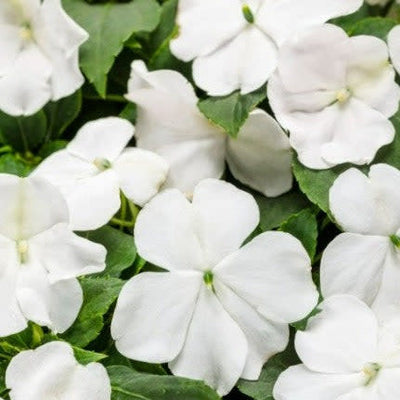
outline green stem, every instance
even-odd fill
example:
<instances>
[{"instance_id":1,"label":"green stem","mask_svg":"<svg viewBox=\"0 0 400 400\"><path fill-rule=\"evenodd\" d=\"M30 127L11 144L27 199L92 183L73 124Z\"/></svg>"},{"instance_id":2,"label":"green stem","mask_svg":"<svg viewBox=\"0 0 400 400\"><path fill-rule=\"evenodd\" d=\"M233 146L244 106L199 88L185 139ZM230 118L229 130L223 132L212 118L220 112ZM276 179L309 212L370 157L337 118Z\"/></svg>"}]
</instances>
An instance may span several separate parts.
<instances>
[{"instance_id":1,"label":"green stem","mask_svg":"<svg viewBox=\"0 0 400 400\"><path fill-rule=\"evenodd\" d=\"M124 221L118 218L115 218L115 217L111 219L111 223L118 225L122 227L131 228L133 228L134 224L134 222Z\"/></svg>"},{"instance_id":2,"label":"green stem","mask_svg":"<svg viewBox=\"0 0 400 400\"><path fill-rule=\"evenodd\" d=\"M25 153L28 153L29 151L29 147L28 143L24 130L21 120L21 118L17 118L18 127L19 127L21 135L21 137L23 144Z\"/></svg>"},{"instance_id":3,"label":"green stem","mask_svg":"<svg viewBox=\"0 0 400 400\"><path fill-rule=\"evenodd\" d=\"M113 102L122 103L127 103L127 101L124 96L114 94L110 94L105 97L104 98L99 96L93 95L87 95L83 96L87 99L92 100L100 100Z\"/></svg>"}]
</instances>

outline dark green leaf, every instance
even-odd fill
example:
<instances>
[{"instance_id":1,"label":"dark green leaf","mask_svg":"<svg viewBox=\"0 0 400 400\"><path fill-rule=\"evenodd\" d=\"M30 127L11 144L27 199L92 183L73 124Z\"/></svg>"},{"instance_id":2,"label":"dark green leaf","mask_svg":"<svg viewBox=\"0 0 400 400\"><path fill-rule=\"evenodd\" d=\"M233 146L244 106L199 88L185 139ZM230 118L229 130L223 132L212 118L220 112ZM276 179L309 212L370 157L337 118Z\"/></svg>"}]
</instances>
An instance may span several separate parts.
<instances>
[{"instance_id":1,"label":"dark green leaf","mask_svg":"<svg viewBox=\"0 0 400 400\"><path fill-rule=\"evenodd\" d=\"M145 374L137 372L127 367L121 366L111 366L107 368L111 380L112 390L112 400L217 400L221 398L210 388L201 382L188 379L171 376L165 376Z\"/></svg>"},{"instance_id":2,"label":"dark green leaf","mask_svg":"<svg viewBox=\"0 0 400 400\"><path fill-rule=\"evenodd\" d=\"M86 350L80 348L75 346L73 346L74 353L77 360L80 364L85 365L86 365L93 362L97 362L106 358L107 358L107 355Z\"/></svg>"},{"instance_id":3,"label":"dark green leaf","mask_svg":"<svg viewBox=\"0 0 400 400\"><path fill-rule=\"evenodd\" d=\"M133 237L109 226L105 226L97 230L89 232L85 237L94 242L102 244L107 249L106 270L97 276L101 276L119 277L124 270L130 267L134 263L136 256L136 249L134 243Z\"/></svg>"},{"instance_id":4,"label":"dark green leaf","mask_svg":"<svg viewBox=\"0 0 400 400\"><path fill-rule=\"evenodd\" d=\"M13 154L5 154L0 156L0 173L5 173L17 175L23 177L27 176L31 172L32 166L25 161L17 155Z\"/></svg>"},{"instance_id":5,"label":"dark green leaf","mask_svg":"<svg viewBox=\"0 0 400 400\"><path fill-rule=\"evenodd\" d=\"M318 225L315 213L313 213L311 209L305 209L299 213L290 217L288 220L281 225L280 230L291 234L301 241L303 245L307 251L312 261L314 259L316 252L318 232Z\"/></svg>"},{"instance_id":6,"label":"dark green leaf","mask_svg":"<svg viewBox=\"0 0 400 400\"><path fill-rule=\"evenodd\" d=\"M221 97L211 97L200 101L198 104L200 111L213 123L223 128L227 133L233 137L237 136L241 128L247 119L250 112L262 101L266 98L266 90L264 86L256 91L246 95L241 95L239 91L237 91L227 96Z\"/></svg>"},{"instance_id":7,"label":"dark green leaf","mask_svg":"<svg viewBox=\"0 0 400 400\"><path fill-rule=\"evenodd\" d=\"M124 42L128 40L134 32L143 31L149 32L155 29L159 21L160 15L160 8L155 0L133 0L128 3L119 3L111 2L104 4L89 4L83 0L62 0L66 11L89 33L90 38L81 48L81 66L85 74L89 80L94 85L101 96L105 97L106 93L107 75L113 65L115 58L123 49Z\"/></svg>"},{"instance_id":8,"label":"dark green leaf","mask_svg":"<svg viewBox=\"0 0 400 400\"><path fill-rule=\"evenodd\" d=\"M114 278L82 278L81 283L84 295L84 303L76 321L64 334L60 335L63 339L76 346L84 348L99 335L104 325L103 317L117 298L120 291L124 283L122 280Z\"/></svg>"},{"instance_id":9,"label":"dark green leaf","mask_svg":"<svg viewBox=\"0 0 400 400\"><path fill-rule=\"evenodd\" d=\"M389 32L393 27L397 25L396 21L387 18L375 17L369 17L371 18L366 18L362 20L357 23L351 28L349 32L351 36L360 35L370 35L375 36L381 39L386 40L387 36Z\"/></svg>"},{"instance_id":10,"label":"dark green leaf","mask_svg":"<svg viewBox=\"0 0 400 400\"><path fill-rule=\"evenodd\" d=\"M341 27L348 32L350 32L354 25L361 20L369 16L369 7L365 2L360 9L354 13L346 16L341 17L331 20L331 22Z\"/></svg>"},{"instance_id":11,"label":"dark green leaf","mask_svg":"<svg viewBox=\"0 0 400 400\"><path fill-rule=\"evenodd\" d=\"M44 159L50 155L55 152L63 149L68 145L68 141L60 140L55 140L57 141L53 141L45 143L41 148L39 152L39 156Z\"/></svg>"}]
</instances>

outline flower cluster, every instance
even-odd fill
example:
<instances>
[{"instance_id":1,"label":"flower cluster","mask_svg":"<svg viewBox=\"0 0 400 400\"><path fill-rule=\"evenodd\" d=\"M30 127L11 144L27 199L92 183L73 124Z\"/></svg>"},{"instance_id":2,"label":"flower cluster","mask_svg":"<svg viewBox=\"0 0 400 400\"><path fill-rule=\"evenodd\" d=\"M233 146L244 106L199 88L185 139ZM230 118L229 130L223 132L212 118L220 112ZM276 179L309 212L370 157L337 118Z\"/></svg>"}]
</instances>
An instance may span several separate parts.
<instances>
[{"instance_id":1,"label":"flower cluster","mask_svg":"<svg viewBox=\"0 0 400 400\"><path fill-rule=\"evenodd\" d=\"M0 337L0 395L11 400L88 400L137 399L214 400L229 395L235 386L254 399L254 389L276 400L398 400L400 396L400 91L400 25L400 7L395 0L188 0L112 2L105 4L80 0L1 0L0 7ZM297 355L286 359L284 351L294 346ZM121 93L108 95L109 87Z\"/></svg>"}]
</instances>

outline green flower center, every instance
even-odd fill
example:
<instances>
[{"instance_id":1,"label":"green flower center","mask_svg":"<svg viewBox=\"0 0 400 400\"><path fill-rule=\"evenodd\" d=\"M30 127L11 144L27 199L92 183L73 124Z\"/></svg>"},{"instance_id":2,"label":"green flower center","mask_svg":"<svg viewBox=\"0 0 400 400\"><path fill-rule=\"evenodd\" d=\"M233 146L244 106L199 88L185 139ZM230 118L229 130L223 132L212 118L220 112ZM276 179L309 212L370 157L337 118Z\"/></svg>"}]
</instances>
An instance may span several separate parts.
<instances>
[{"instance_id":1,"label":"green flower center","mask_svg":"<svg viewBox=\"0 0 400 400\"><path fill-rule=\"evenodd\" d=\"M204 282L209 289L213 291L214 291L213 282L214 276L211 270L204 272L203 278Z\"/></svg>"},{"instance_id":2,"label":"green flower center","mask_svg":"<svg viewBox=\"0 0 400 400\"><path fill-rule=\"evenodd\" d=\"M363 369L362 371L364 374L366 378L365 384L363 385L367 386L373 383L382 367L377 363L368 363Z\"/></svg>"},{"instance_id":3,"label":"green flower center","mask_svg":"<svg viewBox=\"0 0 400 400\"><path fill-rule=\"evenodd\" d=\"M93 163L100 171L104 171L111 168L112 166L111 162L108 160L104 158L96 158Z\"/></svg>"},{"instance_id":4,"label":"green flower center","mask_svg":"<svg viewBox=\"0 0 400 400\"><path fill-rule=\"evenodd\" d=\"M246 4L242 6L242 11L243 15L247 22L251 24L254 23L255 20L254 15L251 10L249 6Z\"/></svg>"},{"instance_id":5,"label":"green flower center","mask_svg":"<svg viewBox=\"0 0 400 400\"><path fill-rule=\"evenodd\" d=\"M390 238L391 242L393 243L395 247L400 248L400 237L395 234L393 235L391 235Z\"/></svg>"},{"instance_id":6,"label":"green flower center","mask_svg":"<svg viewBox=\"0 0 400 400\"><path fill-rule=\"evenodd\" d=\"M27 262L28 254L28 248L29 250L28 242L25 240L18 240L16 243L17 250L19 258L21 264L23 264Z\"/></svg>"}]
</instances>

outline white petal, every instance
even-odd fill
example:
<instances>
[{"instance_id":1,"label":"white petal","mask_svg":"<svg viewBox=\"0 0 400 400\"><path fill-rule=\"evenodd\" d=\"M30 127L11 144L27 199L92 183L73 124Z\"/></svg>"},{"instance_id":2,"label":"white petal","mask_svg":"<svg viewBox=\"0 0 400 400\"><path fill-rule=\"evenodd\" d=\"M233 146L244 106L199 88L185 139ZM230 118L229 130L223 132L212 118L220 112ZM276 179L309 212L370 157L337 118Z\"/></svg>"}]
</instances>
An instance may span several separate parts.
<instances>
[{"instance_id":1,"label":"white petal","mask_svg":"<svg viewBox=\"0 0 400 400\"><path fill-rule=\"evenodd\" d=\"M221 395L225 395L229 393L241 375L245 365L248 348L246 338L239 327L223 308L214 293L204 285L202 285L195 310L190 324L185 343L181 352L176 359L168 364L174 375L184 376L193 379L203 380Z\"/></svg>"},{"instance_id":2,"label":"white petal","mask_svg":"<svg viewBox=\"0 0 400 400\"><path fill-rule=\"evenodd\" d=\"M273 41L267 36L255 27L250 26L232 40L228 42L212 53L196 58L193 64L193 77L197 86L208 92L212 96L219 96L226 95L236 90L240 89L242 94L247 94L261 87L267 80L275 69L277 64L277 49Z\"/></svg>"},{"instance_id":3,"label":"white petal","mask_svg":"<svg viewBox=\"0 0 400 400\"><path fill-rule=\"evenodd\" d=\"M202 248L197 233L197 224L193 208L191 204L179 190L170 189L162 192L154 198L141 210L136 221L134 236L138 252L144 259L160 267L170 270L200 269L207 266L205 262Z\"/></svg>"},{"instance_id":4,"label":"white petal","mask_svg":"<svg viewBox=\"0 0 400 400\"><path fill-rule=\"evenodd\" d=\"M193 314L200 287L203 282L202 275L196 272L173 272L171 273L142 273L127 282L120 293L112 322L111 331L112 336L115 341L118 351L128 358L153 363L163 363L173 360L182 349L186 336L187 330Z\"/></svg>"},{"instance_id":5,"label":"white petal","mask_svg":"<svg viewBox=\"0 0 400 400\"><path fill-rule=\"evenodd\" d=\"M136 124L137 146L155 152L166 160L170 166L169 175L165 186L178 188L189 195L191 195L196 184L206 178L220 178L225 168L224 160L226 147L226 134L212 124L201 114L196 105L198 100L191 86L182 75L174 71L162 71L148 72L142 63L134 63L127 98L138 105L138 112Z\"/></svg>"},{"instance_id":6,"label":"white petal","mask_svg":"<svg viewBox=\"0 0 400 400\"><path fill-rule=\"evenodd\" d=\"M347 231L364 234L389 236L396 233L400 226L400 211L398 205L400 201L400 171L388 165L379 164L371 166L369 176L369 178L357 169L350 169L340 175L336 180L330 190L329 196L330 200L330 208L337 222Z\"/></svg>"},{"instance_id":7,"label":"white petal","mask_svg":"<svg viewBox=\"0 0 400 400\"><path fill-rule=\"evenodd\" d=\"M52 70L51 65L46 57L44 56L36 45L32 44L24 48L15 59L15 63L12 69L5 75L0 78L0 109L5 112L13 116L26 115L32 115L41 109L51 98L51 89L49 83Z\"/></svg>"},{"instance_id":8,"label":"white petal","mask_svg":"<svg viewBox=\"0 0 400 400\"><path fill-rule=\"evenodd\" d=\"M222 181L209 179L203 181L197 185L194 192L192 204L195 211L196 225L196 231L199 237L203 250L205 253L208 267L211 269L225 257L238 249L245 240L253 231L257 227L259 220L259 210L254 198L246 192L238 189L231 184Z\"/></svg>"},{"instance_id":9,"label":"white petal","mask_svg":"<svg viewBox=\"0 0 400 400\"><path fill-rule=\"evenodd\" d=\"M369 305L373 303L379 291L381 290L382 278L386 258L390 250L390 239L379 236L367 236L350 233L343 233L335 238L328 246L324 252L321 262L321 270L320 274L322 295L326 298L336 294L348 294L353 295L364 301Z\"/></svg>"},{"instance_id":10,"label":"white petal","mask_svg":"<svg viewBox=\"0 0 400 400\"><path fill-rule=\"evenodd\" d=\"M152 152L136 148L128 148L122 153L113 164L113 169L118 176L120 187L127 198L140 206L144 206L159 190L166 179L169 167L167 163L164 159Z\"/></svg>"},{"instance_id":11,"label":"white petal","mask_svg":"<svg viewBox=\"0 0 400 400\"><path fill-rule=\"evenodd\" d=\"M40 177L36 177L20 178L14 175L0 174L0 191L2 194L0 198L0 234L15 240L27 239L50 228L55 225L62 222L68 223L68 210L64 199L59 191L47 181Z\"/></svg>"},{"instance_id":12,"label":"white petal","mask_svg":"<svg viewBox=\"0 0 400 400\"><path fill-rule=\"evenodd\" d=\"M74 139L67 145L67 150L72 154L92 162L96 159L105 159L112 162L118 157L129 141L133 137L134 131L133 125L128 121L124 119L116 117L106 117L86 123L78 132Z\"/></svg>"},{"instance_id":13,"label":"white petal","mask_svg":"<svg viewBox=\"0 0 400 400\"><path fill-rule=\"evenodd\" d=\"M0 236L0 295L0 336L8 336L19 332L23 330L27 327L27 321L21 311L17 300L16 291L16 287L18 278L19 266L15 242Z\"/></svg>"},{"instance_id":14,"label":"white petal","mask_svg":"<svg viewBox=\"0 0 400 400\"><path fill-rule=\"evenodd\" d=\"M255 110L250 114L248 119L240 131L237 139L229 138L227 149L227 160L230 170L236 179L267 196L278 196L288 191L292 186L292 173L291 169L292 155L290 148L289 139L274 119L262 110Z\"/></svg>"},{"instance_id":15,"label":"white petal","mask_svg":"<svg viewBox=\"0 0 400 400\"><path fill-rule=\"evenodd\" d=\"M173 54L180 59L185 61L189 61L198 56L208 54L212 52L229 40L237 35L246 25L246 21L242 13L242 8L240 0L202 0L200 3L195 0L180 0L178 9L177 23L179 27L179 35L171 41L170 47Z\"/></svg>"},{"instance_id":16,"label":"white petal","mask_svg":"<svg viewBox=\"0 0 400 400\"><path fill-rule=\"evenodd\" d=\"M50 284L45 269L35 260L21 265L17 286L17 297L21 310L26 318L38 324L47 326L53 331L57 333L61 333L65 331L72 325L78 314L83 301L83 297L82 290L77 280L73 279L61 281L54 284ZM33 258L31 253L28 255Z\"/></svg>"},{"instance_id":17,"label":"white petal","mask_svg":"<svg viewBox=\"0 0 400 400\"><path fill-rule=\"evenodd\" d=\"M257 312L255 308L237 295L230 289L217 279L214 279L214 286L218 297L224 307L230 315L238 324L245 335L248 343L248 351L246 363L241 378L249 380L256 380L260 377L261 370L265 362L273 355L285 349L289 341L289 329L287 324L274 323L270 321Z\"/></svg>"},{"instance_id":18,"label":"white petal","mask_svg":"<svg viewBox=\"0 0 400 400\"><path fill-rule=\"evenodd\" d=\"M364 383L361 374L326 374L314 372L308 369L303 365L297 365L289 368L280 375L274 387L274 399L279 400L341 400L343 395L351 391Z\"/></svg>"},{"instance_id":19,"label":"white petal","mask_svg":"<svg viewBox=\"0 0 400 400\"><path fill-rule=\"evenodd\" d=\"M349 45L349 39L346 33L340 28L334 25L327 24L309 30L288 42L282 48L279 54L279 64L278 69L280 78L285 88L292 93L309 92L320 90L338 90L346 86L346 73L347 61L350 50ZM296 68L292 67L296 64Z\"/></svg>"},{"instance_id":20,"label":"white petal","mask_svg":"<svg viewBox=\"0 0 400 400\"><path fill-rule=\"evenodd\" d=\"M91 363L85 366L78 364L73 353L72 347L63 342L50 342L34 350L23 351L13 358L6 372L6 386L11 389L11 397L15 400L41 400L49 398L56 398L60 400L109 400L111 395L111 388L109 379L105 368L100 363Z\"/></svg>"},{"instance_id":21,"label":"white petal","mask_svg":"<svg viewBox=\"0 0 400 400\"><path fill-rule=\"evenodd\" d=\"M72 230L91 230L96 229L106 224L118 210L120 206L120 189L117 174L112 170L107 170L92 177L77 181L75 185L63 188L63 192L66 197L67 202L70 213L70 225Z\"/></svg>"},{"instance_id":22,"label":"white petal","mask_svg":"<svg viewBox=\"0 0 400 400\"><path fill-rule=\"evenodd\" d=\"M13 65L18 56L21 49L22 41L20 34L20 28L11 25L1 24L0 27L0 76L3 76L8 71L13 68ZM0 9L0 14L4 13Z\"/></svg>"},{"instance_id":23,"label":"white petal","mask_svg":"<svg viewBox=\"0 0 400 400\"><path fill-rule=\"evenodd\" d=\"M48 272L48 278L51 283L61 280L69 279L85 275L103 271L105 267L106 249L101 245L90 241L75 234L64 224L58 224L58 225L35 237L29 243L30 249L34 252L36 257L40 258L42 264Z\"/></svg>"},{"instance_id":24,"label":"white petal","mask_svg":"<svg viewBox=\"0 0 400 400\"><path fill-rule=\"evenodd\" d=\"M297 321L308 315L318 302L318 294L311 277L311 268L309 256L299 241L291 235L283 232L267 232L258 236L239 250L225 258L213 271L216 277L243 299L255 308L260 313L272 321L284 323Z\"/></svg>"},{"instance_id":25,"label":"white petal","mask_svg":"<svg viewBox=\"0 0 400 400\"><path fill-rule=\"evenodd\" d=\"M400 28L399 26L395 26L389 33L388 38L388 43L391 61L392 61L393 65L398 73L399 73L400 69Z\"/></svg>"},{"instance_id":26,"label":"white petal","mask_svg":"<svg viewBox=\"0 0 400 400\"><path fill-rule=\"evenodd\" d=\"M281 0L279 1L266 1L259 11L256 20L257 24L262 27L264 31L272 36L278 44L281 44L298 33L309 27L320 25L333 18L353 13L362 6L362 0Z\"/></svg>"},{"instance_id":27,"label":"white petal","mask_svg":"<svg viewBox=\"0 0 400 400\"><path fill-rule=\"evenodd\" d=\"M322 311L308 321L307 331L297 331L295 342L296 351L306 367L316 372L339 374L357 373L363 369L365 365L376 359L378 329L378 325L375 315L367 305L353 296L345 295L337 295L329 298L317 307Z\"/></svg>"},{"instance_id":28,"label":"white petal","mask_svg":"<svg viewBox=\"0 0 400 400\"><path fill-rule=\"evenodd\" d=\"M387 117L391 117L399 108L400 94L400 88L395 81L395 73L392 67L388 62L388 48L384 41L372 36L356 36L350 38L351 48L351 55L349 59L350 63L347 72L348 85L351 89L352 93L358 98L380 112Z\"/></svg>"}]
</instances>

